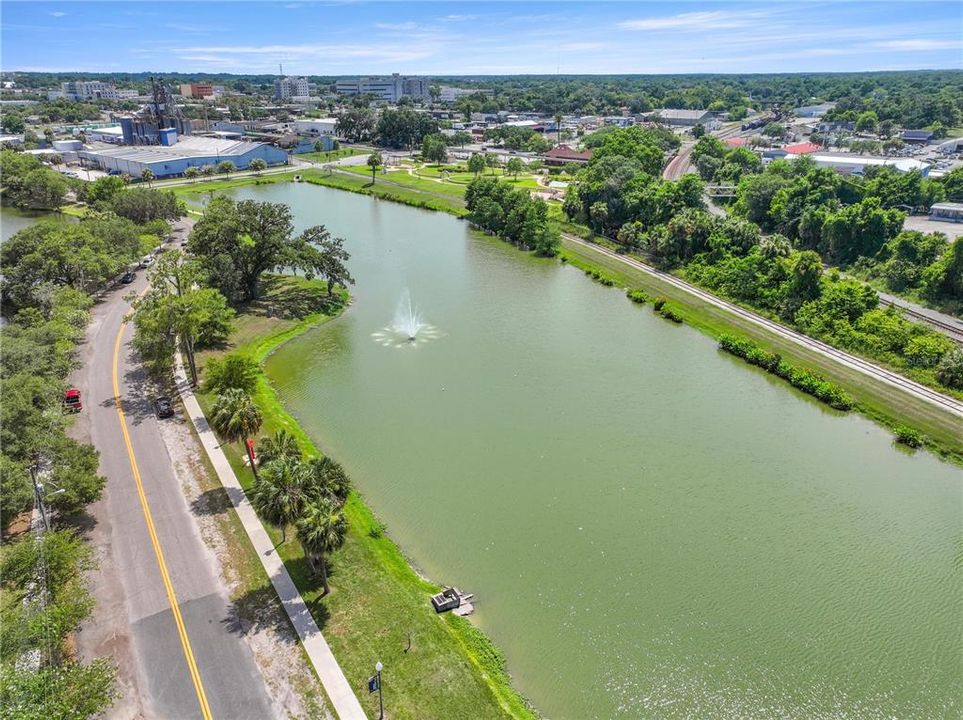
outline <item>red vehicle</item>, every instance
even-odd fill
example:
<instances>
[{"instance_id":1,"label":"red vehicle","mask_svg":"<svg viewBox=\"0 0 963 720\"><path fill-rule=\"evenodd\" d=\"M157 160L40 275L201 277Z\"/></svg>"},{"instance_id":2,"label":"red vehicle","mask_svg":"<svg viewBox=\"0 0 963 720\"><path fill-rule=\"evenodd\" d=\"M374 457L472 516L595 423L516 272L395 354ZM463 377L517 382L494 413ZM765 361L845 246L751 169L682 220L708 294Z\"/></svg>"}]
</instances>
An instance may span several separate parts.
<instances>
[{"instance_id":1,"label":"red vehicle","mask_svg":"<svg viewBox=\"0 0 963 720\"><path fill-rule=\"evenodd\" d=\"M83 408L80 391L76 388L68 388L64 394L64 407L67 412L80 412Z\"/></svg>"}]
</instances>

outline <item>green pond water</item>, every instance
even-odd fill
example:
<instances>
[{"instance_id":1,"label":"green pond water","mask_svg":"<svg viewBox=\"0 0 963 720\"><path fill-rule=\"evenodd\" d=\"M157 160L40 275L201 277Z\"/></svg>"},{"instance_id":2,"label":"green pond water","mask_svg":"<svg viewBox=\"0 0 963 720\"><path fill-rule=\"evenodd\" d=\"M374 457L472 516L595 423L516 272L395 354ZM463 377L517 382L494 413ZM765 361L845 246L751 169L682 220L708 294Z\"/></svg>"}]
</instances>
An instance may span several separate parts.
<instances>
[{"instance_id":1,"label":"green pond water","mask_svg":"<svg viewBox=\"0 0 963 720\"><path fill-rule=\"evenodd\" d=\"M301 227L321 223L348 241L356 302L343 317L281 348L266 366L284 401L324 450L340 460L400 546L427 576L477 594L475 621L504 650L515 684L546 717L557 718L960 718L963 702L963 471L922 452L911 455L894 448L890 433L855 414L837 414L716 350L711 338L669 323L571 268L524 254L496 239L475 235L458 219L334 190L291 184L237 190L234 197L287 202ZM429 328L412 344L389 330L398 303L406 289Z\"/></svg>"},{"instance_id":2,"label":"green pond water","mask_svg":"<svg viewBox=\"0 0 963 720\"><path fill-rule=\"evenodd\" d=\"M5 241L18 232L42 220L64 221L67 217L56 213L37 211L22 211L10 206L0 206L0 242ZM75 221L72 217L70 221Z\"/></svg>"}]
</instances>

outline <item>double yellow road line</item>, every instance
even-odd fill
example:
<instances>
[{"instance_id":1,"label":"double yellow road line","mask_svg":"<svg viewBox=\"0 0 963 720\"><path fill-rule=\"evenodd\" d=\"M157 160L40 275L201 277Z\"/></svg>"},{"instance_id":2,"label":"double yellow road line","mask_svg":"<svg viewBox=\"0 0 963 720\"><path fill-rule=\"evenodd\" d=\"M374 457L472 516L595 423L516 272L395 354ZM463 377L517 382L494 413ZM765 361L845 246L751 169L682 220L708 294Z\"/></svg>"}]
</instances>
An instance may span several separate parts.
<instances>
[{"instance_id":1,"label":"double yellow road line","mask_svg":"<svg viewBox=\"0 0 963 720\"><path fill-rule=\"evenodd\" d=\"M115 406L128 455L133 476L149 534L169 603L180 638L183 651L195 689L204 720L212 720L212 716L201 678L167 567L144 490L138 465L132 445L123 408L118 373L119 357L123 334L127 326L126 320L120 326L115 342L112 364L112 375Z\"/></svg>"}]
</instances>

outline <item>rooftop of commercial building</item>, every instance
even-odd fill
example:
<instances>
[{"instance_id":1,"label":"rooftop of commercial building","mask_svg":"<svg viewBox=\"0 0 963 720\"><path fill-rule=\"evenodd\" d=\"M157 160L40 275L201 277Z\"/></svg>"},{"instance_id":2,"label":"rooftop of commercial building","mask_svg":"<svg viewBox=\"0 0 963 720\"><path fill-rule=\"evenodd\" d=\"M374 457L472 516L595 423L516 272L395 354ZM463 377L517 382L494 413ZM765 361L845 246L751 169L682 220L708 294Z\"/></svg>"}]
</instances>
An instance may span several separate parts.
<instances>
[{"instance_id":1,"label":"rooftop of commercial building","mask_svg":"<svg viewBox=\"0 0 963 720\"><path fill-rule=\"evenodd\" d=\"M171 146L153 145L113 147L94 151L98 154L135 162L149 163L153 162L202 156L238 156L255 149L264 143L193 136L181 137L176 144Z\"/></svg>"},{"instance_id":2,"label":"rooftop of commercial building","mask_svg":"<svg viewBox=\"0 0 963 720\"><path fill-rule=\"evenodd\" d=\"M908 172L914 170L922 170L928 167L928 163L912 158L875 157L869 156L838 154L814 153L808 155L817 163L837 165L864 166L891 166L903 172ZM793 158L798 156L790 153L786 158Z\"/></svg>"},{"instance_id":3,"label":"rooftop of commercial building","mask_svg":"<svg viewBox=\"0 0 963 720\"><path fill-rule=\"evenodd\" d=\"M698 119L704 117L709 111L705 110L679 109L664 108L653 110L648 114L653 115L657 114L664 119Z\"/></svg>"}]
</instances>

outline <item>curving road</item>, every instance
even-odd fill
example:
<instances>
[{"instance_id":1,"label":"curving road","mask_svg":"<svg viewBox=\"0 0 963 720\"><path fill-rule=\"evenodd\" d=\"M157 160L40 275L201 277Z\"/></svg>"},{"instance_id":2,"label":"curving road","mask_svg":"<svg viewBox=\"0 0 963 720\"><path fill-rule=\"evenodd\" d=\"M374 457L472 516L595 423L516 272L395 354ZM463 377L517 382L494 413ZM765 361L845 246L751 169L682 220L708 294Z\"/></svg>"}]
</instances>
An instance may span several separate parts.
<instances>
[{"instance_id":1,"label":"curving road","mask_svg":"<svg viewBox=\"0 0 963 720\"><path fill-rule=\"evenodd\" d=\"M90 537L101 564L90 578L96 609L77 637L79 650L85 658L111 656L117 664L121 696L107 716L113 718L162 718L166 719L221 718L259 720L275 717L268 689L236 619L186 499L177 480L161 433L151 403L151 390L140 364L129 346L131 331L124 318L129 310L128 291L143 292L147 284L142 271L134 284L106 292L95 309L82 352L83 366L73 378L85 397L80 432L86 431L100 454L100 472L108 478L103 498L89 508L91 519Z\"/></svg>"},{"instance_id":2,"label":"curving road","mask_svg":"<svg viewBox=\"0 0 963 720\"><path fill-rule=\"evenodd\" d=\"M940 408L959 418L963 418L963 403L887 369L790 329L782 325L720 298L696 286L635 259L612 251L569 234L563 234L566 240L593 250L631 266L695 296L702 300L758 325L783 338L805 347L850 368L871 376L880 381Z\"/></svg>"}]
</instances>

